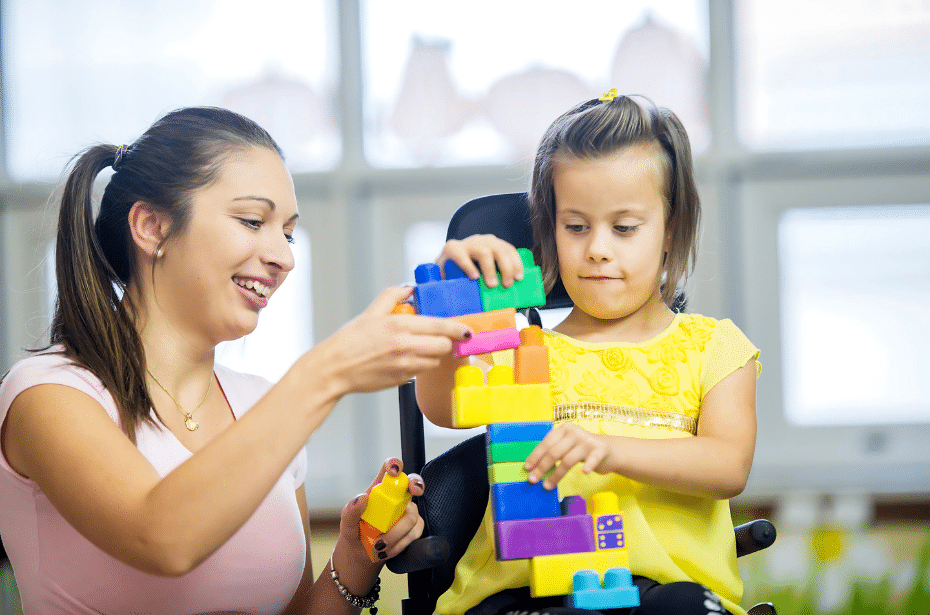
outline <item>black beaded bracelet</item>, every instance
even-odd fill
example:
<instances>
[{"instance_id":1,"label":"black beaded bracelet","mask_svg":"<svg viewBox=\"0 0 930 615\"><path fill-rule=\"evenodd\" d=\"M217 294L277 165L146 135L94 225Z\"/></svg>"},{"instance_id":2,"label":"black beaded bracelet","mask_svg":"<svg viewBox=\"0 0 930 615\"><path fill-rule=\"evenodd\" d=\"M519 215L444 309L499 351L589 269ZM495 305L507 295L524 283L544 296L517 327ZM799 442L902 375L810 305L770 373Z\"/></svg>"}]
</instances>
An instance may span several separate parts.
<instances>
[{"instance_id":1,"label":"black beaded bracelet","mask_svg":"<svg viewBox=\"0 0 930 615\"><path fill-rule=\"evenodd\" d=\"M339 581L338 574L334 568L332 555L330 561L331 577L339 592L353 607L364 609L370 609L370 615L377 615L378 609L374 605L379 598L380 586L380 576L376 580L374 586L367 596L361 597L350 593Z\"/></svg>"}]
</instances>

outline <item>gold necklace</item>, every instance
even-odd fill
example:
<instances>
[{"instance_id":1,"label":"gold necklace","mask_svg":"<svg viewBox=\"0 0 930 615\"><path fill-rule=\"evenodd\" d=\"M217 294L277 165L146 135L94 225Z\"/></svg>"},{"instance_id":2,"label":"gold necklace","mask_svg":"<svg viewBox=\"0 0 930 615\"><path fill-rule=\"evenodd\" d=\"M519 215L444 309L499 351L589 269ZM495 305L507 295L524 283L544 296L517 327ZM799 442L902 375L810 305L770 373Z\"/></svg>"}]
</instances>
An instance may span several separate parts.
<instances>
[{"instance_id":1,"label":"gold necklace","mask_svg":"<svg viewBox=\"0 0 930 615\"><path fill-rule=\"evenodd\" d=\"M190 431L195 431L200 425L193 419L193 413L200 409L207 399L212 388L213 376L211 372L211 377L209 382L207 391L202 401L191 411L185 411L182 407L166 388L158 380L146 367L147 373L155 382L172 400L180 411L185 415L185 427Z\"/></svg>"}]
</instances>

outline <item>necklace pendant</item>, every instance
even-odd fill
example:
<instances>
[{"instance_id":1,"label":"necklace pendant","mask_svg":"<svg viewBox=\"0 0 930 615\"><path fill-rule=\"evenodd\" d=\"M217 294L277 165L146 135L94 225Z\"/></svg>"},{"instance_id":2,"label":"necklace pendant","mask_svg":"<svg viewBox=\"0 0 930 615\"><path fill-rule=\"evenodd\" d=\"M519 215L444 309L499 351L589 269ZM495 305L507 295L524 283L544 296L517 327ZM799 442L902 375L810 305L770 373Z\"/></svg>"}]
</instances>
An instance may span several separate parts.
<instances>
[{"instance_id":1,"label":"necklace pendant","mask_svg":"<svg viewBox=\"0 0 930 615\"><path fill-rule=\"evenodd\" d=\"M193 418L192 413L186 413L185 426L189 431L194 431L198 429L199 425Z\"/></svg>"}]
</instances>

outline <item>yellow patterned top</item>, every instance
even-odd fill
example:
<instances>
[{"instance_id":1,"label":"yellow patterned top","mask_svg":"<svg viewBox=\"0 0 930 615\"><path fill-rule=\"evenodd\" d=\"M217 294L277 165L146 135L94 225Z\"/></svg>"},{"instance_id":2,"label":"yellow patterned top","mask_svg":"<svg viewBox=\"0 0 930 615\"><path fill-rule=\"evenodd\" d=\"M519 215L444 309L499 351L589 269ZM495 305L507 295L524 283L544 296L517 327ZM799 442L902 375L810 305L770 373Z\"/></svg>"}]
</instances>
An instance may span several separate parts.
<instances>
[{"instance_id":1,"label":"yellow patterned top","mask_svg":"<svg viewBox=\"0 0 930 615\"><path fill-rule=\"evenodd\" d=\"M758 359L759 351L733 323L693 314L678 314L664 332L644 343L586 343L555 332L546 331L555 423L571 421L595 433L646 438L687 438L696 434L702 398L714 385L752 359ZM720 596L729 612L741 615L742 584L736 567L735 540L728 502L673 493L637 482L617 474L582 476L577 466L559 483L559 496L580 495L586 498L601 490L616 491L624 517L631 571L662 583L690 580L704 584ZM437 612L446 615L459 615L497 591L528 585L528 560L497 561L494 546L494 526L489 503L483 523L456 568L453 586L438 599ZM503 352L493 355L496 363L512 361L512 353Z\"/></svg>"}]
</instances>

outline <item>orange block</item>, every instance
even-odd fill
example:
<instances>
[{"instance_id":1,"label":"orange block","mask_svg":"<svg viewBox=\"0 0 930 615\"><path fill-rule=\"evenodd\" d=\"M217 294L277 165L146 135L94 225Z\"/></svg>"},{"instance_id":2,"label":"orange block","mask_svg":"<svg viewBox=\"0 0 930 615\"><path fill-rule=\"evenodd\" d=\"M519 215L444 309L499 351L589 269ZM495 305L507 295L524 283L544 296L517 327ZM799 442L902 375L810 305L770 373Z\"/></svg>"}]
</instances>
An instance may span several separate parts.
<instances>
[{"instance_id":1,"label":"orange block","mask_svg":"<svg viewBox=\"0 0 930 615\"><path fill-rule=\"evenodd\" d=\"M541 384L550 382L548 350L543 341L543 333L540 327L532 325L520 331L521 345L515 349L514 360L514 381L519 384Z\"/></svg>"},{"instance_id":2,"label":"orange block","mask_svg":"<svg viewBox=\"0 0 930 615\"><path fill-rule=\"evenodd\" d=\"M377 552L374 548L375 543L381 535L382 532L364 520L360 520L359 524L361 540L370 559L374 563L378 562Z\"/></svg>"},{"instance_id":3,"label":"orange block","mask_svg":"<svg viewBox=\"0 0 930 615\"><path fill-rule=\"evenodd\" d=\"M503 329L511 329L516 327L515 317L516 308L505 308L497 310L452 317L452 319L463 323L470 327L474 333L481 333Z\"/></svg>"},{"instance_id":4,"label":"orange block","mask_svg":"<svg viewBox=\"0 0 930 615\"><path fill-rule=\"evenodd\" d=\"M396 305L392 310L391 314L415 314L415 309L413 305L405 302L401 302Z\"/></svg>"}]
</instances>

